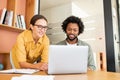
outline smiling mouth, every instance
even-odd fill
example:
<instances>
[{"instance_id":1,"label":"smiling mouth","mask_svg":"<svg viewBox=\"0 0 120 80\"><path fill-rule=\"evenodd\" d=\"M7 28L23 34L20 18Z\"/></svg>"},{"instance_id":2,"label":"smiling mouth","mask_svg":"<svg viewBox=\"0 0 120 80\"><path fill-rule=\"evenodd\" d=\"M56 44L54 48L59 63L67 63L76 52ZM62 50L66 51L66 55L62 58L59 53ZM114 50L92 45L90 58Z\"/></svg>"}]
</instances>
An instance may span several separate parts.
<instances>
[{"instance_id":1,"label":"smiling mouth","mask_svg":"<svg viewBox=\"0 0 120 80\"><path fill-rule=\"evenodd\" d=\"M74 35L69 35L70 38L74 38L76 36Z\"/></svg>"},{"instance_id":2,"label":"smiling mouth","mask_svg":"<svg viewBox=\"0 0 120 80\"><path fill-rule=\"evenodd\" d=\"M73 34L69 34L71 35L67 35L67 40L68 38L71 42L72 41L76 39L78 37Z\"/></svg>"}]
</instances>

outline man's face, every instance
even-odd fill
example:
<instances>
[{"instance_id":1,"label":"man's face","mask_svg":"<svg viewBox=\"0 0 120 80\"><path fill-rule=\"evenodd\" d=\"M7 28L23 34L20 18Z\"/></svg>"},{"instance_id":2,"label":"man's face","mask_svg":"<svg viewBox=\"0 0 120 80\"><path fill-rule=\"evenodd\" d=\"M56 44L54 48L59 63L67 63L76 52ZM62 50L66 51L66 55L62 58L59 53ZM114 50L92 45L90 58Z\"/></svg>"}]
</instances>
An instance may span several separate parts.
<instances>
[{"instance_id":1,"label":"man's face","mask_svg":"<svg viewBox=\"0 0 120 80\"><path fill-rule=\"evenodd\" d=\"M47 29L47 23L44 19L40 19L36 21L32 28L33 33L36 37L37 38L41 38L45 33Z\"/></svg>"},{"instance_id":2,"label":"man's face","mask_svg":"<svg viewBox=\"0 0 120 80\"><path fill-rule=\"evenodd\" d=\"M69 39L71 41L75 40L75 38L76 40L79 32L79 28L77 24L75 23L69 23L67 26L66 31L67 39Z\"/></svg>"}]
</instances>

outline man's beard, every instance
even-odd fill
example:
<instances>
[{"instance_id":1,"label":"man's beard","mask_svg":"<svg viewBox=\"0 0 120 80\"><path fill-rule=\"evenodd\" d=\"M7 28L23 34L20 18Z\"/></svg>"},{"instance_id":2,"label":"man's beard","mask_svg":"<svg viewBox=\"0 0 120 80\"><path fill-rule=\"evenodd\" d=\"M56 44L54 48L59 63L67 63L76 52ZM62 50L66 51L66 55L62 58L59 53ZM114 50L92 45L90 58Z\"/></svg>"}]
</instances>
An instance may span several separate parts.
<instances>
[{"instance_id":1,"label":"man's beard","mask_svg":"<svg viewBox=\"0 0 120 80\"><path fill-rule=\"evenodd\" d=\"M73 40L77 39L77 36L73 34L71 34L75 37L74 38L70 38L68 34L67 37L67 39L71 41L75 41Z\"/></svg>"}]
</instances>

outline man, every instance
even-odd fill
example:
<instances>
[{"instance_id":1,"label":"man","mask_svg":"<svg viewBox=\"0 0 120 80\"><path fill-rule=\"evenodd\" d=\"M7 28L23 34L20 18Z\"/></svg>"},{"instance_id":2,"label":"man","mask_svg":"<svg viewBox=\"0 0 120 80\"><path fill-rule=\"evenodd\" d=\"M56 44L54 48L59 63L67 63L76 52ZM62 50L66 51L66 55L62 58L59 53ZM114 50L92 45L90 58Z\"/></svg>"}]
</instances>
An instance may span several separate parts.
<instances>
[{"instance_id":1,"label":"man","mask_svg":"<svg viewBox=\"0 0 120 80\"><path fill-rule=\"evenodd\" d=\"M30 29L29 30L25 30L25 31L18 35L17 40L15 44L12 49L11 54L11 61L14 68L28 68L42 70L47 70L48 68L48 54L49 40L45 33L46 33L47 27L48 29L47 24L47 20L44 16L40 15L34 15L31 20L30 23L30 27L29 25ZM41 59L41 61L40 62L35 64L35 63L40 57Z\"/></svg>"},{"instance_id":2,"label":"man","mask_svg":"<svg viewBox=\"0 0 120 80\"><path fill-rule=\"evenodd\" d=\"M96 69L93 57L93 53L90 46L85 42L78 39L78 35L79 35L84 31L84 27L83 23L80 18L73 16L68 17L65 21L64 19L64 22L62 24L62 28L65 33L66 33L67 37L66 39L56 44L59 45L67 45L82 46L88 46L89 47L88 58L88 70L95 70Z\"/></svg>"}]
</instances>

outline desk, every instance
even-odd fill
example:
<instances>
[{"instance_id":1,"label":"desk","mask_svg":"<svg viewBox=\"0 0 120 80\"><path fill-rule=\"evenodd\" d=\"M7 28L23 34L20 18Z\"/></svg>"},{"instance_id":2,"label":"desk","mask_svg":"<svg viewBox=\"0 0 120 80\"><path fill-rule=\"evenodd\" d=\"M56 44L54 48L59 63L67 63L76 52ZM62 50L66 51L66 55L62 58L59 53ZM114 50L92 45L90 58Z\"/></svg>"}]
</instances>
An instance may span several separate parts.
<instances>
[{"instance_id":1,"label":"desk","mask_svg":"<svg viewBox=\"0 0 120 80\"><path fill-rule=\"evenodd\" d=\"M88 73L86 74L75 74L61 75L53 75L55 76L55 80L119 80L120 78L120 73L109 72L101 71L88 71ZM19 76L23 74L0 74L0 79L7 80L12 80L10 79L14 76ZM40 72L35 73L32 75L48 75L44 72L40 71Z\"/></svg>"}]
</instances>

